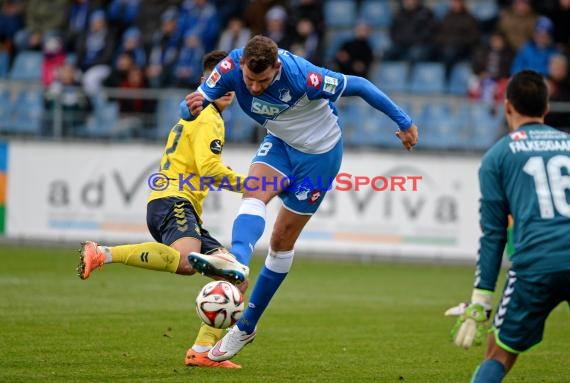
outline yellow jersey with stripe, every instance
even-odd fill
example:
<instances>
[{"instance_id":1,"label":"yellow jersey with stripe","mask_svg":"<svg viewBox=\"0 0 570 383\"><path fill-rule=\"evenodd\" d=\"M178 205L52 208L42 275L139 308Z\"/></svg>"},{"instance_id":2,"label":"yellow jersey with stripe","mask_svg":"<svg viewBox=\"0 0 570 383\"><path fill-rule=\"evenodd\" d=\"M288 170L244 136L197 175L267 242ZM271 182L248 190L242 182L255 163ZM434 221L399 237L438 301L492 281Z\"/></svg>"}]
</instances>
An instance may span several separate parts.
<instances>
[{"instance_id":1,"label":"yellow jersey with stripe","mask_svg":"<svg viewBox=\"0 0 570 383\"><path fill-rule=\"evenodd\" d=\"M243 192L241 184L245 178L243 174L233 171L224 164L221 157L222 149L225 143L225 126L220 112L214 104L209 104L194 121L186 121L181 118L170 131L160 165L159 171L165 179L156 180L147 202L157 199L176 196L189 200L199 217L201 216L203 202L210 190L217 190L224 189L239 192Z\"/></svg>"}]
</instances>

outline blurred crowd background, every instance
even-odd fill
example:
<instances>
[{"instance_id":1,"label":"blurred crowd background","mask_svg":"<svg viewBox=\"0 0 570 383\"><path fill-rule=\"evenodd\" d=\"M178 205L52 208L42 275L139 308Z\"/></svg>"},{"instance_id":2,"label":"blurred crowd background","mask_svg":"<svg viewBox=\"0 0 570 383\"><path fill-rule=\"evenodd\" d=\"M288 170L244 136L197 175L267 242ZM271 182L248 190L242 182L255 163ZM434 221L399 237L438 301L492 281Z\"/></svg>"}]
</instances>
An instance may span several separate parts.
<instances>
[{"instance_id":1,"label":"blurred crowd background","mask_svg":"<svg viewBox=\"0 0 570 383\"><path fill-rule=\"evenodd\" d=\"M280 46L317 64L348 74L364 76L396 100L416 121L423 132L419 149L475 151L486 149L505 132L502 103L506 83L510 75L522 69L534 69L546 76L551 94L552 107L546 123L570 131L570 83L568 73L570 46L570 0L280 0L0 0L0 136L49 139L82 139L163 141L178 116L178 105L183 96L196 87L200 80L202 55L213 48L228 50L243 46L250 36L260 34L268 35ZM370 112L362 102L343 97L337 104L345 128L345 144L351 147L399 147L399 142L393 138L394 124L379 112ZM234 104L226 113L228 142L255 143L265 133Z\"/></svg>"}]
</instances>

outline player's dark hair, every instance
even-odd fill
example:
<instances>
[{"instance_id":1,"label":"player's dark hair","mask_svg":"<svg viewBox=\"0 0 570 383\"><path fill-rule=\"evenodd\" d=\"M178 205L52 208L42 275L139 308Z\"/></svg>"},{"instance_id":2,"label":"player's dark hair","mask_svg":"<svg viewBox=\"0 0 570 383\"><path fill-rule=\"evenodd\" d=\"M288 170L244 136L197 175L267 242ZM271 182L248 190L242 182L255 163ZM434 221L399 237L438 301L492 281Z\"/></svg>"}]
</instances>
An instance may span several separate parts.
<instances>
[{"instance_id":1,"label":"player's dark hair","mask_svg":"<svg viewBox=\"0 0 570 383\"><path fill-rule=\"evenodd\" d=\"M254 73L260 73L275 65L278 59L278 48L276 43L269 38L261 35L256 35L248 41L244 49L243 58L245 65Z\"/></svg>"},{"instance_id":2,"label":"player's dark hair","mask_svg":"<svg viewBox=\"0 0 570 383\"><path fill-rule=\"evenodd\" d=\"M506 95L507 100L511 103L517 112L524 116L533 117L543 117L547 110L548 102L548 91L546 83L542 75L534 71L528 70L524 70L514 75L507 86Z\"/></svg>"},{"instance_id":3,"label":"player's dark hair","mask_svg":"<svg viewBox=\"0 0 570 383\"><path fill-rule=\"evenodd\" d=\"M228 54L226 51L220 50L213 50L204 56L202 62L202 66L203 72L211 72L219 62L223 60Z\"/></svg>"}]
</instances>

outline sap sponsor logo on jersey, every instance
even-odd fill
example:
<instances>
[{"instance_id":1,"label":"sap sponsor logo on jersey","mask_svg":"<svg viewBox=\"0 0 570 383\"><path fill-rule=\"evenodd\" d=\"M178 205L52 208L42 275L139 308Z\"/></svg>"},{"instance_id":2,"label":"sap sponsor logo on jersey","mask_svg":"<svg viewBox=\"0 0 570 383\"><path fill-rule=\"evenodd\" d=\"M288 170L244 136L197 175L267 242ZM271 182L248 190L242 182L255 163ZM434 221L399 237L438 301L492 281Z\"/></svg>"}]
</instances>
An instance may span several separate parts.
<instances>
[{"instance_id":1,"label":"sap sponsor logo on jersey","mask_svg":"<svg viewBox=\"0 0 570 383\"><path fill-rule=\"evenodd\" d=\"M308 74L307 81L307 85L314 88L319 89L321 85L322 81L322 75L318 73L313 72L309 72Z\"/></svg>"},{"instance_id":2,"label":"sap sponsor logo on jersey","mask_svg":"<svg viewBox=\"0 0 570 383\"><path fill-rule=\"evenodd\" d=\"M215 86L221 77L220 73L216 70L218 69L214 69L208 78L206 82L206 85L211 88L215 87Z\"/></svg>"},{"instance_id":3,"label":"sap sponsor logo on jersey","mask_svg":"<svg viewBox=\"0 0 570 383\"><path fill-rule=\"evenodd\" d=\"M339 80L336 78L328 76L324 76L324 84L323 91L330 94L334 94L335 93L338 86Z\"/></svg>"},{"instance_id":4,"label":"sap sponsor logo on jersey","mask_svg":"<svg viewBox=\"0 0 570 383\"><path fill-rule=\"evenodd\" d=\"M284 104L272 104L254 97L252 98L251 111L257 114L269 117L274 117L280 113L284 110L288 108L288 105Z\"/></svg>"},{"instance_id":5,"label":"sap sponsor logo on jersey","mask_svg":"<svg viewBox=\"0 0 570 383\"><path fill-rule=\"evenodd\" d=\"M219 64L222 74L224 74L234 69L235 65L233 61L230 57L227 57Z\"/></svg>"}]
</instances>

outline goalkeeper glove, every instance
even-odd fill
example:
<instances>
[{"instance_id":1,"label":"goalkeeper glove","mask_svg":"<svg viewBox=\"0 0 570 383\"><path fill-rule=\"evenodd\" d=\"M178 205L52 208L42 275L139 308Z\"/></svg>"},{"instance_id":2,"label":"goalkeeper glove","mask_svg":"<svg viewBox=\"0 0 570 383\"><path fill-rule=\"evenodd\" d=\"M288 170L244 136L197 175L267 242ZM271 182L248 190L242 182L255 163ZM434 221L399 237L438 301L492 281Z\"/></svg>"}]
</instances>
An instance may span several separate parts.
<instances>
[{"instance_id":1,"label":"goalkeeper glove","mask_svg":"<svg viewBox=\"0 0 570 383\"><path fill-rule=\"evenodd\" d=\"M483 336L486 332L491 311L491 303L492 293L485 290L474 289L470 303L462 303L445 311L445 316L459 316L451 331L451 337L453 341L457 346L467 349L473 345L477 346L481 344Z\"/></svg>"}]
</instances>

